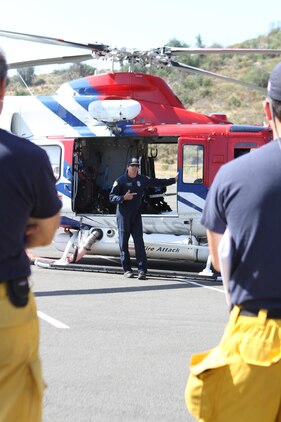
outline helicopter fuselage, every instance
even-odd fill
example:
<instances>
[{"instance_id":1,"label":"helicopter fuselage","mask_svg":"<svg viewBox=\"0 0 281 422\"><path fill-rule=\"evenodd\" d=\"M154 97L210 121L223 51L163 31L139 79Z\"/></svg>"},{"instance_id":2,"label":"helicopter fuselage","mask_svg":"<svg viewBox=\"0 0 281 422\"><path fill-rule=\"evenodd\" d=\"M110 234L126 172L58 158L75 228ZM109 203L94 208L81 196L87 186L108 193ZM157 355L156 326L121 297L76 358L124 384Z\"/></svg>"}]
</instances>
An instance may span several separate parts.
<instances>
[{"instance_id":1,"label":"helicopter fuselage","mask_svg":"<svg viewBox=\"0 0 281 422\"><path fill-rule=\"evenodd\" d=\"M178 183L167 190L153 189L147 192L144 198L142 213L145 245L148 256L176 259L176 258L203 261L207 260L208 252L205 230L199 222L208 190L219 168L229 161L260 147L271 140L272 134L269 127L231 124L223 114L204 115L187 110L162 79L151 75L125 72L93 76L64 84L53 96L21 97L6 98L0 125L18 135L27 137L45 149L49 156L57 182L58 193L63 203L61 225L68 231L56 241L58 248L64 250L69 240L69 231L78 230L80 235L74 239L77 244L96 230L103 231L88 253L109 254L118 254L118 237L114 205L109 202L109 193L116 178L126 171L128 159L134 157L140 158L140 172L150 177L174 177L178 172ZM134 253L132 242L131 249Z\"/></svg>"}]
</instances>

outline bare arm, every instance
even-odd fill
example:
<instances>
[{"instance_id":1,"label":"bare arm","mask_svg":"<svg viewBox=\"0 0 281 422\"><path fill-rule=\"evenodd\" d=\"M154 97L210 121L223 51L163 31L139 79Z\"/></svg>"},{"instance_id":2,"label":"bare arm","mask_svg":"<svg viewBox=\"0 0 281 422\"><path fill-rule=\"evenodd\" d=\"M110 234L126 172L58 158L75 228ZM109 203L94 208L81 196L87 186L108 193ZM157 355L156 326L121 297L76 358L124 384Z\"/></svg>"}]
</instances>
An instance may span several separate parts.
<instances>
[{"instance_id":1,"label":"bare arm","mask_svg":"<svg viewBox=\"0 0 281 422\"><path fill-rule=\"evenodd\" d=\"M26 231L26 235L27 241L26 248L30 248L49 245L51 243L55 233L59 226L60 220L60 212L49 218L41 219L30 218L28 224Z\"/></svg>"},{"instance_id":2,"label":"bare arm","mask_svg":"<svg viewBox=\"0 0 281 422\"><path fill-rule=\"evenodd\" d=\"M220 268L218 252L218 247L221 239L223 235L209 230L207 228L207 236L209 249L211 256L212 263L216 271L220 272Z\"/></svg>"}]
</instances>

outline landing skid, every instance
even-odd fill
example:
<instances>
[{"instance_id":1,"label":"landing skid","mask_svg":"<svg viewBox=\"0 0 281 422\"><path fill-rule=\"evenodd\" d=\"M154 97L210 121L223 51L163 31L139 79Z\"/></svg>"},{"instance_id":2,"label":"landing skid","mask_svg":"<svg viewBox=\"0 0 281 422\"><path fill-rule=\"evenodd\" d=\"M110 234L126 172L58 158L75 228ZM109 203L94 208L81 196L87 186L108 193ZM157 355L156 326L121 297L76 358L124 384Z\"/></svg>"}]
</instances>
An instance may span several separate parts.
<instances>
[{"instance_id":1,"label":"landing skid","mask_svg":"<svg viewBox=\"0 0 281 422\"><path fill-rule=\"evenodd\" d=\"M123 274L122 268L111 265L95 265L81 264L77 263L75 264L59 265L54 261L39 258L34 261L35 265L42 268L57 270L73 271L88 272L105 273L112 274ZM211 275L193 272L169 270L150 269L147 274L147 277L150 278L158 277L163 278L189 280L212 281L217 281L221 282L221 278L213 274Z\"/></svg>"}]
</instances>

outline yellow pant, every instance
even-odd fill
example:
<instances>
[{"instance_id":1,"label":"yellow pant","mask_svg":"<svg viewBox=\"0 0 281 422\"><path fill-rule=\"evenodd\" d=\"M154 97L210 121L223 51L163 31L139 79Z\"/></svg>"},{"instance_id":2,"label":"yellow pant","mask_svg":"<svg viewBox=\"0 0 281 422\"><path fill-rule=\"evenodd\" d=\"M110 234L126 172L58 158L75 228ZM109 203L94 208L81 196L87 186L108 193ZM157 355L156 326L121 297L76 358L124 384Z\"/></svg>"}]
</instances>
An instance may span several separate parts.
<instances>
[{"instance_id":1,"label":"yellow pant","mask_svg":"<svg viewBox=\"0 0 281 422\"><path fill-rule=\"evenodd\" d=\"M205 353L193 355L191 359L190 372L185 392L186 405L191 414L200 422L281 422L281 320L266 319L267 311L261 310L258 317L238 316L239 308L235 307L231 313L229 322L219 345Z\"/></svg>"},{"instance_id":2,"label":"yellow pant","mask_svg":"<svg viewBox=\"0 0 281 422\"><path fill-rule=\"evenodd\" d=\"M26 307L21 308L17 308L11 304L7 296L5 283L1 283L0 286L0 422L39 422L42 418L42 407L43 385L41 370L41 364L38 355L38 320L36 306L32 292L29 293L29 301Z\"/></svg>"}]
</instances>

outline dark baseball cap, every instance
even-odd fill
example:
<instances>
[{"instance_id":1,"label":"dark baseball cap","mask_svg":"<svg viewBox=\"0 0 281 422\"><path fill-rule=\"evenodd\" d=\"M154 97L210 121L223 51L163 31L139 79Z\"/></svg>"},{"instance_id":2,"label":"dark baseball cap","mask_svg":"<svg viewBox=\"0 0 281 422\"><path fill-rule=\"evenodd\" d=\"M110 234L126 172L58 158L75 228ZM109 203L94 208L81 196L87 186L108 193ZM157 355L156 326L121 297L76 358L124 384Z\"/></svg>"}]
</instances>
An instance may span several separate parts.
<instances>
[{"instance_id":1,"label":"dark baseball cap","mask_svg":"<svg viewBox=\"0 0 281 422\"><path fill-rule=\"evenodd\" d=\"M128 166L135 165L139 166L139 160L136 158L131 158L130 160L129 158L128 165Z\"/></svg>"},{"instance_id":2,"label":"dark baseball cap","mask_svg":"<svg viewBox=\"0 0 281 422\"><path fill-rule=\"evenodd\" d=\"M274 100L281 101L281 62L279 62L273 69L270 75L267 88L267 95Z\"/></svg>"}]
</instances>

